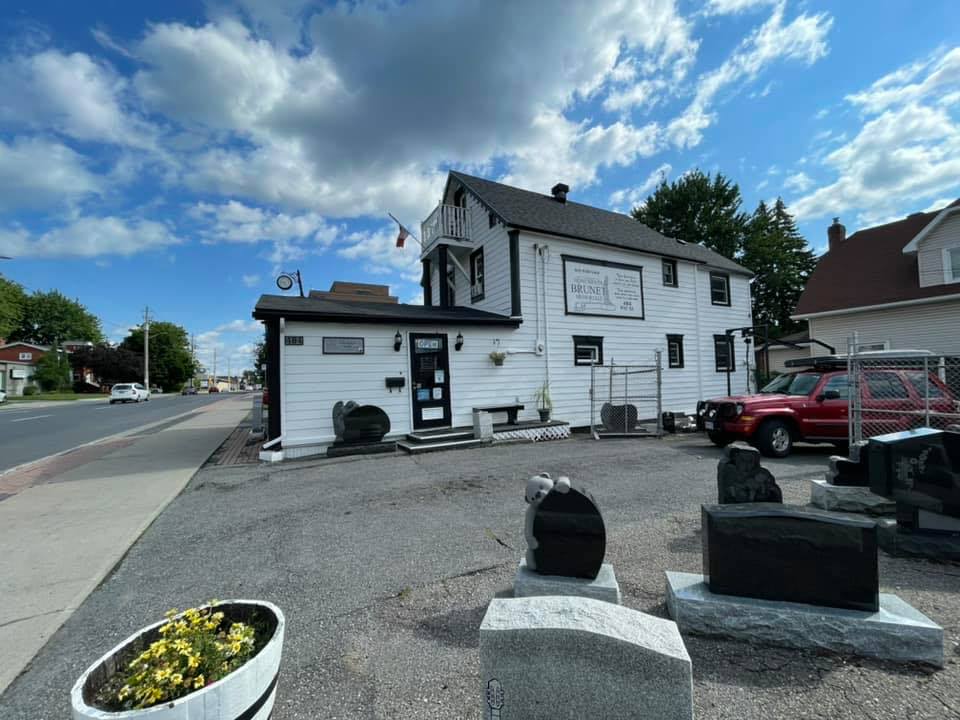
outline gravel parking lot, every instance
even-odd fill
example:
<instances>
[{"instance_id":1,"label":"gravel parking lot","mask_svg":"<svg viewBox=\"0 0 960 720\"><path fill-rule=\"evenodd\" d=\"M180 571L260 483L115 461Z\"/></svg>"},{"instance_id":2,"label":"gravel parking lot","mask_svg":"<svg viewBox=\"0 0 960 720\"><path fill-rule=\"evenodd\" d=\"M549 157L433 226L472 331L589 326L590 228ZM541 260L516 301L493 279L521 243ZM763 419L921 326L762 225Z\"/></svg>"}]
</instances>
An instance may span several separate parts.
<instances>
[{"instance_id":1,"label":"gravel parking lot","mask_svg":"<svg viewBox=\"0 0 960 720\"><path fill-rule=\"evenodd\" d=\"M582 435L558 443L512 445L411 457L403 455L257 466L207 467L138 541L115 571L76 612L0 699L0 716L6 720L61 720L69 715L69 687L88 664L128 634L159 617L167 607L183 607L215 597L263 598L277 603L287 614L288 630L274 720L380 718L427 719L479 718L478 628L489 599L508 589L523 549L523 490L526 477L540 470L567 475L591 489L604 513L608 534L608 560L614 564L627 606L665 617L664 570L701 571L700 504L716 500L715 471L719 451L699 436L596 442ZM891 558L881 553L881 590L895 592L945 628L947 664L943 671L687 636L685 640L693 663L696 718L960 718L960 565ZM784 461L764 461L783 489L785 503L805 504L810 496L806 479L821 475L831 448L806 447Z\"/></svg>"}]
</instances>

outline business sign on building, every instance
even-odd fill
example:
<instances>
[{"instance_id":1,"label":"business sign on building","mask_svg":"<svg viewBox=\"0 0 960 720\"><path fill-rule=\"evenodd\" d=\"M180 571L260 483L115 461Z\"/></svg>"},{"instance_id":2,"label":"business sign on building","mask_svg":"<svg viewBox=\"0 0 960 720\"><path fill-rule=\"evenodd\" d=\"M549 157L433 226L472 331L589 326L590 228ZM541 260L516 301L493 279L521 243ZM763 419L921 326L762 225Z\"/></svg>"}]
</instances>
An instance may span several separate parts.
<instances>
[{"instance_id":1,"label":"business sign on building","mask_svg":"<svg viewBox=\"0 0 960 720\"><path fill-rule=\"evenodd\" d=\"M565 292L565 309L567 314L595 315L639 319L644 319L642 267L563 256L563 268Z\"/></svg>"}]
</instances>

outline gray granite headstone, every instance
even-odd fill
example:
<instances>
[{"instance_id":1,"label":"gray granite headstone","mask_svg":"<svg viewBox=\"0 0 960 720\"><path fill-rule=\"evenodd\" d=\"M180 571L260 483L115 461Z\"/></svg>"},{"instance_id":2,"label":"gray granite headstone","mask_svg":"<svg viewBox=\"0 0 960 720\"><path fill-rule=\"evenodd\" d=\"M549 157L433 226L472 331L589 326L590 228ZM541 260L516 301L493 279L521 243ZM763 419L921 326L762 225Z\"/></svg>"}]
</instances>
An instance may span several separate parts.
<instances>
[{"instance_id":1,"label":"gray granite headstone","mask_svg":"<svg viewBox=\"0 0 960 720\"><path fill-rule=\"evenodd\" d=\"M610 720L653 718L660 720L692 720L692 664L675 623L617 605L581 597L529 597L492 600L480 628L481 694L482 717L487 720L580 720L587 718Z\"/></svg>"},{"instance_id":2,"label":"gray granite headstone","mask_svg":"<svg viewBox=\"0 0 960 720\"><path fill-rule=\"evenodd\" d=\"M831 484L828 479L812 479L810 504L818 508L832 511L861 513L874 516L891 515L895 512L896 506L895 502L885 497L874 494L869 487Z\"/></svg>"}]
</instances>

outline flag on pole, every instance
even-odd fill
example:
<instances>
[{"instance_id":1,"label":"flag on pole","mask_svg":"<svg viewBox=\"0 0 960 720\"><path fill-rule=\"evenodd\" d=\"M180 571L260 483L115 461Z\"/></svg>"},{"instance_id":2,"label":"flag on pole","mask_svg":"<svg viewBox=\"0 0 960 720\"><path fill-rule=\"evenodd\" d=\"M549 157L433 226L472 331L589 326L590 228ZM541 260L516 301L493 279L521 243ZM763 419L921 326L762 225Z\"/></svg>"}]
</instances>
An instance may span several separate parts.
<instances>
[{"instance_id":1,"label":"flag on pole","mask_svg":"<svg viewBox=\"0 0 960 720\"><path fill-rule=\"evenodd\" d=\"M402 249L404 246L406 238L411 235L410 231L402 225L398 219L388 212L389 217L397 223L399 230L396 242L396 248Z\"/></svg>"}]
</instances>

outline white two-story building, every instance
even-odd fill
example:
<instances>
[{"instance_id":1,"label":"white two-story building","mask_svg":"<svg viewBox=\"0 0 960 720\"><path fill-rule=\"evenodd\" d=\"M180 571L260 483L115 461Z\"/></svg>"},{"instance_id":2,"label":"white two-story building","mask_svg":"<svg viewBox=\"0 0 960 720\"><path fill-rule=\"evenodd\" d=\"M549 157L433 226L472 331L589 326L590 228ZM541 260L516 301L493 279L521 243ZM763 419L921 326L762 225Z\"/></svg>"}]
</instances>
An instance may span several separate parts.
<instances>
[{"instance_id":1,"label":"white two-story building","mask_svg":"<svg viewBox=\"0 0 960 720\"><path fill-rule=\"evenodd\" d=\"M382 408L391 420L391 437L433 428L470 426L474 407L521 403L520 420L537 419L537 390L549 386L554 418L579 428L592 423L591 365L651 366L660 352L662 409L693 412L699 399L718 396L748 390L751 352L731 330L751 326L750 271L701 245L668 238L625 215L569 201L567 187L559 183L550 194L535 193L451 171L438 207L421 226L424 305L339 301L317 297L261 296L252 315L266 324L268 341L269 437L291 457L319 451L335 439L332 410L336 402L350 400Z\"/></svg>"}]
</instances>

